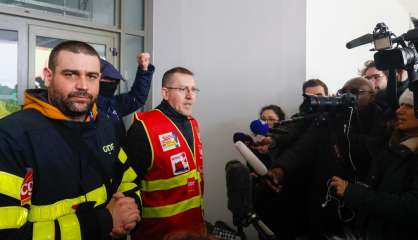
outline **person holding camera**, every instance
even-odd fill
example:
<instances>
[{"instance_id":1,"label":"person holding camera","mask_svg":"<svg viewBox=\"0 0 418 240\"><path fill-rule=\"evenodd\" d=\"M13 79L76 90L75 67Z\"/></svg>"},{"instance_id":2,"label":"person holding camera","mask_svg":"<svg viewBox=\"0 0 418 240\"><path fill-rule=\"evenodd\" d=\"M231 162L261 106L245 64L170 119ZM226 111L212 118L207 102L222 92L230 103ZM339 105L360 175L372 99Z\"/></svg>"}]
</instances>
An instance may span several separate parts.
<instances>
[{"instance_id":1,"label":"person holding camera","mask_svg":"<svg viewBox=\"0 0 418 240\"><path fill-rule=\"evenodd\" d=\"M356 223L357 229L361 236L371 240L376 239L416 239L418 236L418 224L416 220L418 217L418 120L414 114L413 93L408 89L400 96L400 106L396 111L396 124L391 137L387 142L385 147L376 145L371 149L373 152L373 158L372 165L367 185L361 184L346 180L340 176L334 176L330 185L335 189L336 195L342 199L344 203L358 211L358 217Z\"/></svg>"},{"instance_id":2,"label":"person holding camera","mask_svg":"<svg viewBox=\"0 0 418 240\"><path fill-rule=\"evenodd\" d=\"M329 187L331 176L338 175L357 182L364 180L368 169L370 157L365 143L379 141L384 125L379 122L381 111L377 105L373 103L374 89L370 82L363 78L355 78L348 81L339 92L348 99L355 95L357 108L341 101L339 106L335 106L320 114L299 139L274 160L272 169L268 173L272 181L266 181L275 192L286 188L286 183L303 171L306 173L307 185L298 190L306 194L305 206L306 210L307 232L308 239L322 239L328 236L340 234L343 230L343 223L352 220L353 216L349 210L347 215L342 210L342 205L338 202ZM330 101L339 102L335 99ZM338 98L342 101L343 97Z\"/></svg>"}]
</instances>

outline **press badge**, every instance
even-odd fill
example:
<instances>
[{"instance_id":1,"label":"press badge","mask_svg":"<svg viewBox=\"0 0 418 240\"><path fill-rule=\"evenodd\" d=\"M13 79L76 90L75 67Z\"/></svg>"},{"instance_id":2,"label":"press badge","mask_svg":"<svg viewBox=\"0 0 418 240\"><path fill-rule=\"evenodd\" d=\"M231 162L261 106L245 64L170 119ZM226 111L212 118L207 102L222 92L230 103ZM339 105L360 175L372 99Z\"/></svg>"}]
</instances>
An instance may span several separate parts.
<instances>
[{"instance_id":1,"label":"press badge","mask_svg":"<svg viewBox=\"0 0 418 240\"><path fill-rule=\"evenodd\" d=\"M174 132L169 132L158 136L160 141L161 146L163 151L164 152L180 147L180 143L177 136L175 132L173 131Z\"/></svg>"}]
</instances>

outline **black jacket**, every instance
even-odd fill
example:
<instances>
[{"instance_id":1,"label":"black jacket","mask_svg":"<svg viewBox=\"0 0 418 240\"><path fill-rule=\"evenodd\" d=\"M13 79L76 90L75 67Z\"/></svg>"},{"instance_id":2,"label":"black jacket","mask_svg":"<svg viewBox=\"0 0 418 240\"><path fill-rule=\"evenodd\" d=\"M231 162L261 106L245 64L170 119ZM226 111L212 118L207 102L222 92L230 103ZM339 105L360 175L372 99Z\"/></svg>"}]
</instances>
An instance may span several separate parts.
<instances>
[{"instance_id":1,"label":"black jacket","mask_svg":"<svg viewBox=\"0 0 418 240\"><path fill-rule=\"evenodd\" d=\"M368 142L381 142L385 137L385 133L383 124L377 121L382 113L377 105L372 104L370 108L362 109L358 115L355 112L352 117L352 122L350 126L349 139L344 133L344 129L348 129L348 124L344 124L348 118L348 115L339 113L335 116L331 113L312 122L310 126L301 137L273 161L273 167L281 167L285 171L284 184L284 188L290 182L299 180L302 176L307 183L303 189L297 189L306 195L304 206L306 209L306 219L300 219L307 221L307 230L311 239L320 239L325 235L337 234L341 232L343 225L338 213L338 201L332 201L323 206L326 200L329 180L334 176L340 176L346 179L361 181L365 180L368 172L371 159L367 146Z\"/></svg>"},{"instance_id":2,"label":"black jacket","mask_svg":"<svg viewBox=\"0 0 418 240\"><path fill-rule=\"evenodd\" d=\"M418 239L418 154L411 151L402 145L392 145L385 148L377 147L372 148L374 155L372 164L370 177L368 181L369 186L354 184L349 184L344 197L344 201L353 208L358 210L357 227L360 231L361 235L367 235L367 239L373 240L396 239Z\"/></svg>"},{"instance_id":3,"label":"black jacket","mask_svg":"<svg viewBox=\"0 0 418 240\"><path fill-rule=\"evenodd\" d=\"M106 188L106 200L101 204L94 207L95 202L87 202L72 206L75 213L69 213L63 216L75 214L79 222L82 239L107 239L113 227L112 217L110 213L105 207L119 186L124 173L128 166L118 159L120 141L116 137L116 131L113 125L99 114L91 114L89 121L77 122L66 120L64 115L57 109L46 102L46 90L34 90L25 96L25 109L0 120L0 174L7 174L2 176L15 176L12 178L24 178L30 168L33 173L33 189L31 199L31 205L27 204L22 206L31 211L34 205L41 206L50 205L66 199L73 199L84 195L103 186ZM0 239L32 239L34 223L28 219L17 229L0 228ZM12 197L0 186L0 209L9 206L21 206L22 197ZM59 217L55 221L55 235L58 240L61 229L58 223ZM131 188L132 192L137 190Z\"/></svg>"}]
</instances>

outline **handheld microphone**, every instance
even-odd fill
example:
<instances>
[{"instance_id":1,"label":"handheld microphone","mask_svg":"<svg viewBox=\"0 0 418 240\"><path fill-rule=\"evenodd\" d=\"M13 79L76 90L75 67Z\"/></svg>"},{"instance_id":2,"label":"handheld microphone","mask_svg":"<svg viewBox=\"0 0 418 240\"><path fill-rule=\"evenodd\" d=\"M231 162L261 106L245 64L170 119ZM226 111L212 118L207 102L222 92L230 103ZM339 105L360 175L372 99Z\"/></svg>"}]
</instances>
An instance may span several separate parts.
<instances>
[{"instance_id":1,"label":"handheld microphone","mask_svg":"<svg viewBox=\"0 0 418 240\"><path fill-rule=\"evenodd\" d=\"M267 135L268 131L269 131L269 127L267 123L258 119L251 122L250 127L251 131L256 135L263 135L263 136Z\"/></svg>"},{"instance_id":2,"label":"handheld microphone","mask_svg":"<svg viewBox=\"0 0 418 240\"><path fill-rule=\"evenodd\" d=\"M268 169L266 167L256 155L242 142L240 141L235 142L235 144L236 150L238 150L243 157L259 176L266 176L268 171Z\"/></svg>"},{"instance_id":3,"label":"handheld microphone","mask_svg":"<svg viewBox=\"0 0 418 240\"><path fill-rule=\"evenodd\" d=\"M369 33L364 35L363 35L357 38L352 40L346 44L346 48L350 49L366 44L373 42L373 35Z\"/></svg>"},{"instance_id":4,"label":"handheld microphone","mask_svg":"<svg viewBox=\"0 0 418 240\"><path fill-rule=\"evenodd\" d=\"M236 143L238 141L240 141L247 144L254 144L254 141L252 137L247 134L240 132L236 132L235 134L234 132L233 138L233 142Z\"/></svg>"},{"instance_id":5,"label":"handheld microphone","mask_svg":"<svg viewBox=\"0 0 418 240\"><path fill-rule=\"evenodd\" d=\"M246 236L242 231L242 227L252 224L257 231L262 237L261 239L274 240L278 240L274 234L259 218L252 210L252 183L248 168L239 161L237 160L231 160L225 165L226 177L226 182L228 202L228 208L233 214L233 222L242 232L242 235Z\"/></svg>"},{"instance_id":6,"label":"handheld microphone","mask_svg":"<svg viewBox=\"0 0 418 240\"><path fill-rule=\"evenodd\" d=\"M228 202L228 209L233 213L234 217L234 224L237 225L241 224L244 219L249 215L252 210L252 184L250 176L249 169L238 160L232 160L227 163L225 167L226 177L226 183Z\"/></svg>"}]
</instances>

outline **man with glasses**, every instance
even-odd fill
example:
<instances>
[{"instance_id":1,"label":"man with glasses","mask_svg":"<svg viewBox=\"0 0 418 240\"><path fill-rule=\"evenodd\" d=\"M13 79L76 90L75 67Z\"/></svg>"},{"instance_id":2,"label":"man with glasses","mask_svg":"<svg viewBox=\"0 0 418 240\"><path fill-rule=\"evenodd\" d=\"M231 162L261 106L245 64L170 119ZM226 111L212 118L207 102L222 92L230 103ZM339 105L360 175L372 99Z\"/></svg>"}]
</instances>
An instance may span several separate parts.
<instances>
[{"instance_id":1,"label":"man with glasses","mask_svg":"<svg viewBox=\"0 0 418 240\"><path fill-rule=\"evenodd\" d=\"M192 117L192 109L199 91L191 71L181 67L176 67L166 72L163 77L161 93L163 100L157 108L148 112L135 114L135 120L128 132L126 147L128 158L141 179L142 201L143 210L142 212L143 222L136 232L132 233L132 239L150 239L159 240L173 232L183 231L201 234L205 232L202 203L203 197L202 150L197 121Z\"/></svg>"},{"instance_id":2,"label":"man with glasses","mask_svg":"<svg viewBox=\"0 0 418 240\"><path fill-rule=\"evenodd\" d=\"M343 87L339 91L338 89L337 95L345 94L346 93L350 93L356 96L357 98L357 103L359 108L362 108L366 106L374 99L375 91L371 82L366 79L361 77L357 77L350 80L345 83Z\"/></svg>"},{"instance_id":3,"label":"man with glasses","mask_svg":"<svg viewBox=\"0 0 418 240\"><path fill-rule=\"evenodd\" d=\"M369 60L364 63L364 67L360 72L361 76L365 78L370 81L374 88L378 91L386 88L388 79L387 77L387 73L383 71L378 70L374 61L373 60Z\"/></svg>"}]
</instances>

